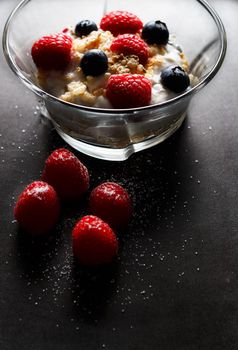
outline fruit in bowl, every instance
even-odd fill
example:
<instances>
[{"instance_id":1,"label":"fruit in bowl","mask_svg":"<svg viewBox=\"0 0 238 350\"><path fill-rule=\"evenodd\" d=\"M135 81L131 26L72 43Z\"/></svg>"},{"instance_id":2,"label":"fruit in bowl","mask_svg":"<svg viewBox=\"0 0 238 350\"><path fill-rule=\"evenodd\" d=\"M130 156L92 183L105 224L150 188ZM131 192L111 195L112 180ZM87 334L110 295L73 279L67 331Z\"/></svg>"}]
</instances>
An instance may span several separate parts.
<instances>
[{"instance_id":1,"label":"fruit in bowl","mask_svg":"<svg viewBox=\"0 0 238 350\"><path fill-rule=\"evenodd\" d=\"M31 52L33 60L37 68L37 81L42 89L64 101L76 104L101 108L110 108L121 109L141 107L154 104L171 99L178 94L189 89L191 77L188 73L189 65L185 55L170 34L166 24L159 20L144 23L135 15L126 11L112 11L103 16L98 25L90 19L82 20L72 27L64 29L62 33L43 36L33 44Z\"/></svg>"},{"instance_id":2,"label":"fruit in bowl","mask_svg":"<svg viewBox=\"0 0 238 350\"><path fill-rule=\"evenodd\" d=\"M6 23L3 35L3 48L8 64L22 82L41 99L41 113L50 119L59 135L74 148L96 158L119 161L124 160L134 153L156 145L166 139L180 127L186 116L191 99L215 76L222 64L226 51L226 34L220 18L210 5L204 0L180 0L179 6L177 0L147 0L146 4L141 0L120 1L114 2L100 2L93 0L90 8L84 5L82 0L75 0L50 2L46 0L24 0L12 13ZM184 16L184 8L190 16ZM55 12L57 3L57 15L52 17ZM183 52L176 41L184 48ZM130 12L136 9L136 15ZM124 11L113 11L118 8Z\"/></svg>"}]
</instances>

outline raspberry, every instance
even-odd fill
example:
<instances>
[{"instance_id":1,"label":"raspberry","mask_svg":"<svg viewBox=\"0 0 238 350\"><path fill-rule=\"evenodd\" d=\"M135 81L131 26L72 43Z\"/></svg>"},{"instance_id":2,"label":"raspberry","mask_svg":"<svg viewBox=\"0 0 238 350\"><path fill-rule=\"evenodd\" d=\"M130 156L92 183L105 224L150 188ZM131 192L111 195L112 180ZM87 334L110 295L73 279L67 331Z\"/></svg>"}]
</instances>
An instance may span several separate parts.
<instances>
[{"instance_id":1,"label":"raspberry","mask_svg":"<svg viewBox=\"0 0 238 350\"><path fill-rule=\"evenodd\" d=\"M60 70L65 68L69 63L71 59L71 55L72 39L70 36L63 33L58 33L60 34L50 35L44 36L37 41L33 44L31 52L32 56L34 62L38 68L42 68L47 70L51 69Z\"/></svg>"},{"instance_id":2,"label":"raspberry","mask_svg":"<svg viewBox=\"0 0 238 350\"><path fill-rule=\"evenodd\" d=\"M107 86L106 91L106 95L109 100L114 108L133 108L145 106L150 104L151 98L151 83L147 78L142 75L132 74L115 74L110 76Z\"/></svg>"},{"instance_id":3,"label":"raspberry","mask_svg":"<svg viewBox=\"0 0 238 350\"><path fill-rule=\"evenodd\" d=\"M75 155L69 151L63 148L54 151L47 159L45 163L45 167L42 175L42 179L47 182L54 187L60 198L64 200L73 200L77 199L84 193L88 190L89 186L89 176L87 168L83 165Z\"/></svg>"},{"instance_id":4,"label":"raspberry","mask_svg":"<svg viewBox=\"0 0 238 350\"><path fill-rule=\"evenodd\" d=\"M118 243L115 234L109 225L96 216L88 215L80 219L76 224L73 229L72 235L73 241L73 251L74 255L79 262L85 265L97 265L111 262L117 254L118 250Z\"/></svg>"},{"instance_id":5,"label":"raspberry","mask_svg":"<svg viewBox=\"0 0 238 350\"><path fill-rule=\"evenodd\" d=\"M140 30L142 29L143 25L142 21L135 15L126 11L114 11L107 14L101 19L100 26L101 29L110 31L115 37L119 34L132 33L136 33Z\"/></svg>"},{"instance_id":6,"label":"raspberry","mask_svg":"<svg viewBox=\"0 0 238 350\"><path fill-rule=\"evenodd\" d=\"M146 43L139 37L135 35L131 34L124 34L116 37L113 41L110 48L113 52L121 53L125 55L134 55L138 56L140 63L144 65L147 63L148 57L148 47Z\"/></svg>"},{"instance_id":7,"label":"raspberry","mask_svg":"<svg viewBox=\"0 0 238 350\"><path fill-rule=\"evenodd\" d=\"M50 231L58 220L60 209L59 201L57 195L55 191L51 186L46 183L42 181L35 181L26 187L20 195L14 209L14 215L20 226L24 229L29 233L34 234L44 234Z\"/></svg>"},{"instance_id":8,"label":"raspberry","mask_svg":"<svg viewBox=\"0 0 238 350\"><path fill-rule=\"evenodd\" d=\"M131 217L132 213L132 204L129 196L126 190L117 183L110 182L106 182L101 184L92 191L90 196L89 203L90 209L93 214L98 216L108 223L111 227L118 228L125 226L128 222Z\"/></svg>"}]
</instances>

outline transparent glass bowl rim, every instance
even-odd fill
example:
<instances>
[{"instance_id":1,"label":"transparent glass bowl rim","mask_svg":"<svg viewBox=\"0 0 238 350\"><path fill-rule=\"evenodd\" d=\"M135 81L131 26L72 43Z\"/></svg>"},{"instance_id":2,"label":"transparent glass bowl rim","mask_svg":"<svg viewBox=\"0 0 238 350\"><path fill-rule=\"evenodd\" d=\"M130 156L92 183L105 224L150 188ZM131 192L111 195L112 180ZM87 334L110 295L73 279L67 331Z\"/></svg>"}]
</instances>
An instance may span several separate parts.
<instances>
[{"instance_id":1,"label":"transparent glass bowl rim","mask_svg":"<svg viewBox=\"0 0 238 350\"><path fill-rule=\"evenodd\" d=\"M111 109L90 107L66 102L46 92L33 83L26 77L24 75L15 63L11 55L9 47L9 29L16 13L23 7L32 0L22 0L11 13L6 22L3 32L2 44L5 57L10 67L13 71L23 82L26 85L35 93L42 98L47 98L55 102L84 111L106 114L123 114L135 112L145 111L145 112L150 110L167 107L197 92L209 82L215 76L222 64L225 57L227 46L227 40L225 28L220 17L210 4L205 0L195 0L198 2L206 9L213 19L218 29L221 44L221 48L218 59L211 70L205 76L202 80L190 89L179 95L173 98L163 102L147 106L127 109Z\"/></svg>"}]
</instances>

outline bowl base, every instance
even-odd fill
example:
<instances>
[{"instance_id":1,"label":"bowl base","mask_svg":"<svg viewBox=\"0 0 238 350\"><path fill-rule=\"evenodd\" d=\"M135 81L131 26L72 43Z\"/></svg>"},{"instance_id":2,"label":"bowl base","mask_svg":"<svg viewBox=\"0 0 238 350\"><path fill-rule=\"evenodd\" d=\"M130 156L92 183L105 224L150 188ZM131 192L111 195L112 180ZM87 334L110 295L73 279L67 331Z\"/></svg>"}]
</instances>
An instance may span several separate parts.
<instances>
[{"instance_id":1,"label":"bowl base","mask_svg":"<svg viewBox=\"0 0 238 350\"><path fill-rule=\"evenodd\" d=\"M128 146L124 148L111 148L99 146L80 141L71 137L60 129L58 125L52 120L54 126L56 130L65 142L75 149L89 156L99 159L113 161L123 161L129 158L133 154L137 152L141 151L154 146L162 142L172 135L182 124L186 116L186 113L183 113L179 119L174 123L170 127L170 128L163 133L159 135L141 142L136 143Z\"/></svg>"}]
</instances>

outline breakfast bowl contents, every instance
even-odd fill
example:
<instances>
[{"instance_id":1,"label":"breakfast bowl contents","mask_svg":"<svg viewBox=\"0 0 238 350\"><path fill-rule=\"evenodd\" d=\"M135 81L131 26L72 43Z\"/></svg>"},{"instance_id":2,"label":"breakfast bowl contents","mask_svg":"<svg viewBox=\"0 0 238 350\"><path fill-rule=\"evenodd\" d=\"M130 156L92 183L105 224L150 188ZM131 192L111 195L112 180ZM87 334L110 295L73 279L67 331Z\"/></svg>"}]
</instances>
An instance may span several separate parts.
<instances>
[{"instance_id":1,"label":"breakfast bowl contents","mask_svg":"<svg viewBox=\"0 0 238 350\"><path fill-rule=\"evenodd\" d=\"M145 2L132 0L128 3L104 3L93 0L90 9L84 1L71 0L67 3L59 0L53 3L43 0L24 1L14 10L5 27L3 39L4 52L10 66L22 81L41 98L42 111L53 123L56 129L66 142L75 148L94 157L111 160L124 160L134 153L157 144L167 138L183 123L192 96L211 80L221 66L226 50L226 39L223 25L214 10L204 1L196 1L182 0L179 6L175 0L153 2L149 0L145 7ZM185 9L191 15L187 18L181 9ZM55 8L57 2L57 12Z\"/></svg>"},{"instance_id":2,"label":"breakfast bowl contents","mask_svg":"<svg viewBox=\"0 0 238 350\"><path fill-rule=\"evenodd\" d=\"M90 20L82 20L74 26L64 29L62 33L43 36L33 44L31 52L33 60L37 68L36 79L42 89L64 101L76 104L102 108L115 108L120 109L141 107L165 101L186 90L190 85L190 79L188 74L189 64L181 48L170 39L169 31L166 24L158 20L143 24L141 20L133 14L126 11L113 11L103 16L99 25Z\"/></svg>"}]
</instances>

